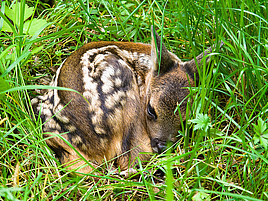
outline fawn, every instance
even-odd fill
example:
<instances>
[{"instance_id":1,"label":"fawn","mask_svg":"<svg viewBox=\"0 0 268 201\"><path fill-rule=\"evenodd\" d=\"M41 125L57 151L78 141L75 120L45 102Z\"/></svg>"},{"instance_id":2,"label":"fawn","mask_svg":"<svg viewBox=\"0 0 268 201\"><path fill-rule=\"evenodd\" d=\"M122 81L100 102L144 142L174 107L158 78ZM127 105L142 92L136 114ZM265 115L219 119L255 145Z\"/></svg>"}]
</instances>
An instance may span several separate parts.
<instances>
[{"instance_id":1,"label":"fawn","mask_svg":"<svg viewBox=\"0 0 268 201\"><path fill-rule=\"evenodd\" d=\"M92 42L85 45L70 55L57 70L55 77L50 85L74 89L79 93L63 90L51 89L44 95L33 101L42 118L44 136L48 144L62 163L66 165L68 169L74 169L81 173L87 173L91 171L93 166L101 164L104 159L109 160L114 159L116 165L125 171L135 162L137 156L143 161L150 160L150 154L138 154L142 152L161 152L167 141L173 141L180 126L181 122L178 114L174 112L179 102L182 119L185 120L187 99L185 99L189 93L187 87L194 86L194 78L198 79L197 65L199 65L203 56L208 61L209 57L205 55L211 52L211 48L190 61L182 62L177 56L166 49L159 36L152 28L152 40L151 45L147 44L127 42Z\"/></svg>"}]
</instances>

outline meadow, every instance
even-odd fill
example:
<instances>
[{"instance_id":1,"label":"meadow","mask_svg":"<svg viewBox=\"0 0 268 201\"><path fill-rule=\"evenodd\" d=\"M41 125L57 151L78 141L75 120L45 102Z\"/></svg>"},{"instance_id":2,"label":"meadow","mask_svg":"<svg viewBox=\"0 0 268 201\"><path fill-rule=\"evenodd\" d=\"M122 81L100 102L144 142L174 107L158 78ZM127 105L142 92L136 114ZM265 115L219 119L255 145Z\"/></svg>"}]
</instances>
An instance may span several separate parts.
<instances>
[{"instance_id":1,"label":"meadow","mask_svg":"<svg viewBox=\"0 0 268 201\"><path fill-rule=\"evenodd\" d=\"M42 1L18 0L1 1L0 42L0 200L195 200L268 200L268 86L267 82L268 64L268 2L264 0L243 0L239 1L223 0L200 1L176 0L165 1L161 0L105 0L86 0L56 1L51 7ZM151 39L150 28L152 24L158 28L166 47L184 61L190 60L212 45L216 45L211 57L210 63L199 67L200 77L198 85L190 88L187 111L187 118L178 132L178 142L171 145L163 154L155 154L147 165L139 167L138 173L129 178L125 178L112 174L107 163L97 170L98 174L74 176L61 165L47 145L42 135L42 124L40 118L34 115L30 100L47 89L48 80L52 78L57 67L74 51L86 43L93 41L126 41L150 43ZM220 41L225 43L219 48Z\"/></svg>"}]
</instances>

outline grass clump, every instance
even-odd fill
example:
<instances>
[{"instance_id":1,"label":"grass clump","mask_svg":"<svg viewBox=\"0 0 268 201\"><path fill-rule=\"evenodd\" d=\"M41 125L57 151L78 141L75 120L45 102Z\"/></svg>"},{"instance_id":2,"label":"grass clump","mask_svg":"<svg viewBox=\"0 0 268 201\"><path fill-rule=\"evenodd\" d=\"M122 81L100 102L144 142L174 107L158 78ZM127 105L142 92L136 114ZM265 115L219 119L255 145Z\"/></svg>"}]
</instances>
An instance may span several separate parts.
<instances>
[{"instance_id":1,"label":"grass clump","mask_svg":"<svg viewBox=\"0 0 268 201\"><path fill-rule=\"evenodd\" d=\"M161 1L90 1L86 0L58 1L50 8L43 3L23 0L19 1L1 1L0 68L0 199L9 200L166 200L268 200L267 117L267 77L268 39L267 2L261 0L253 2L249 0L239 1ZM224 46L220 49L216 47L209 66L200 66L200 80L198 86L190 90L187 120L178 133L180 140L164 153L153 158L134 178L124 179L111 174L108 167L101 169L100 176L91 177L85 176L73 177L59 164L43 140L40 120L34 117L29 98L36 96L35 83L40 83L39 79L53 76L55 68L71 53L87 42L103 40L119 41L150 42L150 27L153 23L160 28L167 48L184 60L193 58L210 46L224 42ZM33 25L37 22L44 22L37 30ZM10 10L15 12L17 17L13 19L9 14Z\"/></svg>"}]
</instances>

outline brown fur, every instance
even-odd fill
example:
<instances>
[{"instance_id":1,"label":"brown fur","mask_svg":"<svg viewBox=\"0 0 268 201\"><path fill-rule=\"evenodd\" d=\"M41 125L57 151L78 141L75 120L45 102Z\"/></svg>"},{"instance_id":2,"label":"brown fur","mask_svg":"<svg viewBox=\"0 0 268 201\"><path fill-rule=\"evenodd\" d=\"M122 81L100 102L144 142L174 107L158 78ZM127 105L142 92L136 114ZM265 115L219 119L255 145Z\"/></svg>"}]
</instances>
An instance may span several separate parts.
<instances>
[{"instance_id":1,"label":"brown fur","mask_svg":"<svg viewBox=\"0 0 268 201\"><path fill-rule=\"evenodd\" d=\"M183 62L175 55L169 52L163 44L160 52L161 41L159 36L152 29L152 46L140 43L112 42L93 42L85 45L68 57L57 73L55 78L51 85L75 89L78 93L61 90L50 90L43 96L39 97L40 101L37 108L41 112L41 116L44 122L44 136L49 146L54 150L60 161L70 169L78 168L78 172L89 173L92 169L88 162L95 166L100 165L104 160L110 160L116 158L116 164L124 170L134 165L137 157L144 161L151 159L149 154L140 154L140 152L160 152L165 146L166 142L174 140L181 123L178 114L174 114L177 104L181 103L180 110L184 121L186 110L186 98L189 92L185 87L194 86L194 76L198 77L196 63L200 64L203 54L199 55L195 61ZM208 54L212 50L208 50L204 55Z\"/></svg>"}]
</instances>

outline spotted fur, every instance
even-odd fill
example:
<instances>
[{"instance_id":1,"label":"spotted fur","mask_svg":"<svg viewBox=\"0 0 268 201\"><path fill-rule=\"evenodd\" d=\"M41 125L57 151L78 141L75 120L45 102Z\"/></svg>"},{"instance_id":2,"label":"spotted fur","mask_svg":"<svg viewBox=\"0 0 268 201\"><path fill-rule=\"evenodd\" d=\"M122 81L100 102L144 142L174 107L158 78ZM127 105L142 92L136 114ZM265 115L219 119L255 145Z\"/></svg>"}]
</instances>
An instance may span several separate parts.
<instances>
[{"instance_id":1,"label":"spotted fur","mask_svg":"<svg viewBox=\"0 0 268 201\"><path fill-rule=\"evenodd\" d=\"M138 154L142 152L160 152L168 140L173 140L181 123L174 111L178 103L182 103L180 109L184 120L185 118L186 103L185 98L189 93L186 87L194 84L194 75L198 77L195 60L199 64L204 54L189 62L183 62L175 55L169 52L163 44L160 52L161 41L156 32L152 36L152 45L124 42L93 42L85 45L70 55L57 71L51 85L75 89L78 93L62 90L52 89L42 96L38 97L39 101L33 100L44 123L43 128L44 136L49 146L54 150L60 161L70 169L78 168L78 172L89 172L92 168L88 161L94 166L102 163L104 159L109 160L116 158L115 163L124 170L128 168L131 164L135 164L135 158L139 156L142 161L150 158L150 154ZM161 54L161 63L157 56ZM204 55L211 51L210 49Z\"/></svg>"}]
</instances>

